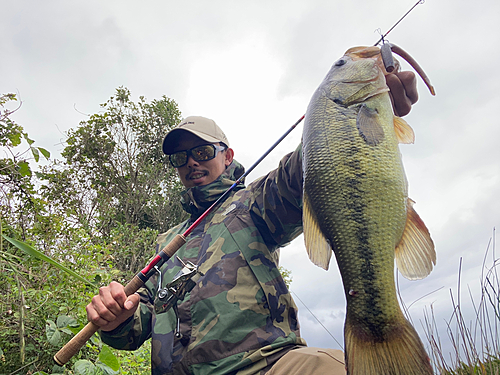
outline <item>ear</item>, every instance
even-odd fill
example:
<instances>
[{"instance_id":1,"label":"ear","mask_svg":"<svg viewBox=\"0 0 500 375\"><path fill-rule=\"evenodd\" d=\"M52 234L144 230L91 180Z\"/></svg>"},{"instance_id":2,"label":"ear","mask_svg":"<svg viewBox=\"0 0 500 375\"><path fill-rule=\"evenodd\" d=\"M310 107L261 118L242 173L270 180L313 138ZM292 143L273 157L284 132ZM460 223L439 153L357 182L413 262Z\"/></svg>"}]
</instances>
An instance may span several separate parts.
<instances>
[{"instance_id":1,"label":"ear","mask_svg":"<svg viewBox=\"0 0 500 375\"><path fill-rule=\"evenodd\" d=\"M232 163L234 155L234 152L232 148L227 148L225 154L225 165L226 167L230 165Z\"/></svg>"}]
</instances>

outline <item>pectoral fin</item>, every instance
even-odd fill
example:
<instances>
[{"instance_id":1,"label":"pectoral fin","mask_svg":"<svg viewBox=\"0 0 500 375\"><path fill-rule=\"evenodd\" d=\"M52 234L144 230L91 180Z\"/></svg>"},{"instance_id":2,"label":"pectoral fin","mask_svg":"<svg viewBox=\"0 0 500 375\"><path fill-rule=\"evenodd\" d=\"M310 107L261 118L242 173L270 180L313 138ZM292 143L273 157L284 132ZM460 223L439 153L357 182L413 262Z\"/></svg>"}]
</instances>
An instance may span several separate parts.
<instances>
[{"instance_id":1,"label":"pectoral fin","mask_svg":"<svg viewBox=\"0 0 500 375\"><path fill-rule=\"evenodd\" d=\"M357 118L356 123L359 133L366 143L371 146L375 146L381 142L382 142L385 137L384 131L380 123L380 119L378 115L377 111L369 108L363 104L360 108Z\"/></svg>"},{"instance_id":2,"label":"pectoral fin","mask_svg":"<svg viewBox=\"0 0 500 375\"><path fill-rule=\"evenodd\" d=\"M394 127L396 135L396 137L399 143L406 144L413 144L415 139L414 131L413 130L409 124L403 119L399 117L395 116L394 117Z\"/></svg>"},{"instance_id":3,"label":"pectoral fin","mask_svg":"<svg viewBox=\"0 0 500 375\"><path fill-rule=\"evenodd\" d=\"M414 202L410 199L407 200L407 220L403 235L399 243L396 247L395 252L396 264L401 274L406 278L410 280L422 279L429 275L436 263L436 255L433 242L427 228L413 207Z\"/></svg>"},{"instance_id":4,"label":"pectoral fin","mask_svg":"<svg viewBox=\"0 0 500 375\"><path fill-rule=\"evenodd\" d=\"M320 229L317 218L311 208L308 196L305 192L304 194L303 205L303 228L305 244L308 255L311 261L316 265L328 271L330 259L332 254L332 248Z\"/></svg>"}]
</instances>

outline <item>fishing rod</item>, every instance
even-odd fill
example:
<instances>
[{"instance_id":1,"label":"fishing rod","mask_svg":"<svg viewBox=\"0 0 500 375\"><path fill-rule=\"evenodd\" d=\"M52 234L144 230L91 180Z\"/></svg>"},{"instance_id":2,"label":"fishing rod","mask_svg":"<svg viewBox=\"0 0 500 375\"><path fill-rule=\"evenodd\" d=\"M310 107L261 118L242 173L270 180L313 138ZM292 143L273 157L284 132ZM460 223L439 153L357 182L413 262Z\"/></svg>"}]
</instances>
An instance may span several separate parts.
<instances>
[{"instance_id":1,"label":"fishing rod","mask_svg":"<svg viewBox=\"0 0 500 375\"><path fill-rule=\"evenodd\" d=\"M381 41L383 43L380 48L380 52L382 59L385 68L388 73L392 73L396 67L396 64L392 54L393 52L399 55L411 65L420 76L423 80L432 95L435 95L435 91L429 79L423 70L415 60L405 51L400 47L396 45L389 43L385 41L385 37L419 4L423 4L426 0L419 0L386 32L386 33L382 35L378 41L374 44L375 48Z\"/></svg>"},{"instance_id":2,"label":"fishing rod","mask_svg":"<svg viewBox=\"0 0 500 375\"><path fill-rule=\"evenodd\" d=\"M186 242L186 238L203 220L210 213L224 200L237 185L241 183L246 176L255 169L260 162L292 131L296 128L299 123L305 118L304 114L246 171L198 218L183 234L177 234L153 259L147 266L134 276L134 277L124 288L125 294L128 296L133 294L148 281L150 277L182 247ZM86 326L55 354L54 360L60 367L68 362L95 333L100 327L90 321Z\"/></svg>"},{"instance_id":3,"label":"fishing rod","mask_svg":"<svg viewBox=\"0 0 500 375\"><path fill-rule=\"evenodd\" d=\"M268 154L300 123L305 117L305 114L299 119L278 139L258 160L241 176L224 192L222 196L218 199L197 219L186 231L183 235L185 236L189 235L204 218L217 206L219 202L223 201L227 196L249 173L253 171Z\"/></svg>"},{"instance_id":4,"label":"fishing rod","mask_svg":"<svg viewBox=\"0 0 500 375\"><path fill-rule=\"evenodd\" d=\"M381 55L386 71L389 73L393 72L395 68L395 64L394 59L392 55L392 50L393 52L396 48L399 52L399 47L390 44L385 42L385 37L405 18L416 6L425 2L425 0L419 0L385 33L380 38L373 46L377 46L381 41L383 43L381 47Z\"/></svg>"},{"instance_id":5,"label":"fishing rod","mask_svg":"<svg viewBox=\"0 0 500 375\"><path fill-rule=\"evenodd\" d=\"M426 1L424 0L418 0L399 20L383 35L380 38L374 45L375 46L376 46L382 41L384 41L384 38L401 22L417 5L422 4Z\"/></svg>"},{"instance_id":6,"label":"fishing rod","mask_svg":"<svg viewBox=\"0 0 500 375\"><path fill-rule=\"evenodd\" d=\"M182 247L186 242L186 238L205 218L209 214L213 211L215 207L228 196L235 187L243 181L243 180L292 130L304 119L305 115L303 115L244 173L231 186L182 234L177 234L153 259L147 266L134 276L134 277L129 283L125 285L124 290L127 296L133 294L148 281L150 277ZM62 366L68 362L71 357L75 355L86 342L98 331L99 327L92 322L90 322L62 348L55 354L54 359L57 364ZM382 47L382 53L387 72L391 72L394 68L391 52L396 47L385 42ZM378 45L417 5L424 3L424 0L419 0L415 5L398 20L377 42L374 46ZM192 275L198 270L194 267L190 267L187 272ZM179 297L176 293L174 297Z\"/></svg>"}]
</instances>

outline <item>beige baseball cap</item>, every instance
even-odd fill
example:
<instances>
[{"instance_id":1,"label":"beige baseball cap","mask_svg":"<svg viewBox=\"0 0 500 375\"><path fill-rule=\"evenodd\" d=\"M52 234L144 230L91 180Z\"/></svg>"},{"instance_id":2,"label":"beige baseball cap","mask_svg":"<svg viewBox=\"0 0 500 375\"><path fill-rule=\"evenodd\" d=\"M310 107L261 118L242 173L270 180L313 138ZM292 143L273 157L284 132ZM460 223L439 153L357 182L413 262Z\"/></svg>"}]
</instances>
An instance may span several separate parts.
<instances>
[{"instance_id":1,"label":"beige baseball cap","mask_svg":"<svg viewBox=\"0 0 500 375\"><path fill-rule=\"evenodd\" d=\"M163 142L163 152L168 155L173 153L172 151L176 144L180 131L187 131L210 143L222 142L229 147L229 143L227 137L217 124L213 120L200 116L189 116L182 120L179 125L170 131L166 136Z\"/></svg>"}]
</instances>

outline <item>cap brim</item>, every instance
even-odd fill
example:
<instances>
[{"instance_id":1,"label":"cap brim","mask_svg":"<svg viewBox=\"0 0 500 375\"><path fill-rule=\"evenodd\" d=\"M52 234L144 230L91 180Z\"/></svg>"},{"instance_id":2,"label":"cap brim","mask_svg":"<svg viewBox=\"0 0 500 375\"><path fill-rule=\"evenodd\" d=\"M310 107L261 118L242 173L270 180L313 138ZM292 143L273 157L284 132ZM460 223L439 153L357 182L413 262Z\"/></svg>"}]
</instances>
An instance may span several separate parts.
<instances>
[{"instance_id":1,"label":"cap brim","mask_svg":"<svg viewBox=\"0 0 500 375\"><path fill-rule=\"evenodd\" d=\"M214 143L223 142L219 140L219 139L198 131L183 128L183 129L178 128L170 131L166 136L163 142L163 146L162 147L164 154L169 155L173 153L173 148L177 145L177 141L178 137L181 133L179 133L180 131L189 132L206 141L210 143Z\"/></svg>"}]
</instances>

